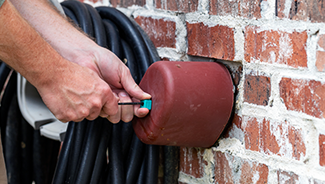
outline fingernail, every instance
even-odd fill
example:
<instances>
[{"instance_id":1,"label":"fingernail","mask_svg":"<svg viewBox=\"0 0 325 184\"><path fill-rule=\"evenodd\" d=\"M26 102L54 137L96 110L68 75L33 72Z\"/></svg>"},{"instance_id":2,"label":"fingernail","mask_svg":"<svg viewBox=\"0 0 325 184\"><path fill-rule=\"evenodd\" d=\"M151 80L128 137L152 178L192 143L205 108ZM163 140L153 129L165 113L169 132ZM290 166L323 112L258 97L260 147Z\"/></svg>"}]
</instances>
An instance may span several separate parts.
<instances>
[{"instance_id":1,"label":"fingernail","mask_svg":"<svg viewBox=\"0 0 325 184\"><path fill-rule=\"evenodd\" d=\"M151 98L151 95L145 92L144 93L145 98Z\"/></svg>"},{"instance_id":2,"label":"fingernail","mask_svg":"<svg viewBox=\"0 0 325 184\"><path fill-rule=\"evenodd\" d=\"M123 97L124 97L128 96L127 93L123 92L120 92L119 95Z\"/></svg>"}]
</instances>

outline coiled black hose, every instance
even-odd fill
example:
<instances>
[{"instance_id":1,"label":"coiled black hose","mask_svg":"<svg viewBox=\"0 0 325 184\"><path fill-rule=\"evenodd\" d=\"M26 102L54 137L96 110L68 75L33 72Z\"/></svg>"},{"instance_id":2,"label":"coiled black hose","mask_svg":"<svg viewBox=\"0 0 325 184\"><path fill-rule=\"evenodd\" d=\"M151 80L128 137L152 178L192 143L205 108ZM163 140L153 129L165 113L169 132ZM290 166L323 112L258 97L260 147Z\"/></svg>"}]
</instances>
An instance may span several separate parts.
<instances>
[{"instance_id":1,"label":"coiled black hose","mask_svg":"<svg viewBox=\"0 0 325 184\"><path fill-rule=\"evenodd\" d=\"M30 184L31 180L30 175L34 175L33 179L37 184L50 183L47 178L51 177L53 184L73 183L98 184L132 184L136 183L141 184L154 184L158 183L158 174L159 154L160 150L169 150L169 153L177 153L178 147L163 147L152 145L146 145L139 140L135 134L131 123L127 123L121 122L113 125L105 119L99 118L93 121L85 120L81 122L70 122L67 130L62 148L57 162L55 154L58 152L58 145L54 146L52 150L53 154L46 159L34 160L45 151L40 147L45 146L40 139L39 131L34 131L33 136L29 138L25 135L17 140L23 139L34 147L25 153L22 160L16 159L21 163L14 166L12 160L15 159L5 155L6 163L12 163L7 166L7 170L18 177L16 182L8 182L11 184L22 183L23 179L25 184ZM99 7L95 9L91 6L80 2L71 0L62 2L61 4L67 16L87 34L95 40L98 45L109 49L115 54L129 67L131 74L136 82L139 83L148 67L154 62L160 60L155 47L149 38L136 22L130 19L116 9L108 7ZM15 79L11 79L4 94L7 98L1 102L0 116L1 124L1 131L5 132L7 125L8 110L14 96L15 86ZM167 154L164 156L166 166L163 168L174 168L168 175L164 175L165 184L174 184L178 183L178 169L178 154ZM21 164L30 165L30 161L33 161L34 170L30 170L29 174L22 175L20 169L22 168ZM2 85L3 78L7 78L9 69L2 64L0 67L0 85ZM57 163L55 171L53 178L51 172L52 168L44 169L44 163L50 163L50 160ZM13 150L15 145L11 143L3 143L4 150ZM21 131L28 131L23 123ZM42 170L46 170L49 174L45 176ZM6 140L5 134L2 134L2 140ZM32 155L30 150L36 153ZM17 149L16 153L22 150ZM28 156L29 162L26 161Z\"/></svg>"}]
</instances>

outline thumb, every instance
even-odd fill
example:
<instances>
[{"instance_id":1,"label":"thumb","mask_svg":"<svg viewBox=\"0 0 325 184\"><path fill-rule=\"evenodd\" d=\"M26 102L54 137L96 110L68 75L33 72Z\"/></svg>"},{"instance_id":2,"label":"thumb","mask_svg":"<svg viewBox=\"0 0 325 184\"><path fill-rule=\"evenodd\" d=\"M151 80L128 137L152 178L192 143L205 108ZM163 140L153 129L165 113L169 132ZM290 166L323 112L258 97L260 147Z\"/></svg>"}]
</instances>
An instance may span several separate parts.
<instances>
[{"instance_id":1,"label":"thumb","mask_svg":"<svg viewBox=\"0 0 325 184\"><path fill-rule=\"evenodd\" d=\"M131 96L135 98L140 100L149 99L151 98L151 95L145 92L136 84L131 75L130 72L126 72L128 73L122 77L121 80L121 84L122 84L125 91Z\"/></svg>"}]
</instances>

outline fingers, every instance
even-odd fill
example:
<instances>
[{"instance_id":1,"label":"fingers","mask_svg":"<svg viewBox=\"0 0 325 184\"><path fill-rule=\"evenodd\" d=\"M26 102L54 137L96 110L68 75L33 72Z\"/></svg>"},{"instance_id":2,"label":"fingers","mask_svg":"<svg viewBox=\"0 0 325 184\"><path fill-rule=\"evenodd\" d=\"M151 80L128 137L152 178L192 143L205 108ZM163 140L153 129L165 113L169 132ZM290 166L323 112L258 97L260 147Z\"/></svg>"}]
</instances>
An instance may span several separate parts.
<instances>
[{"instance_id":1,"label":"fingers","mask_svg":"<svg viewBox=\"0 0 325 184\"><path fill-rule=\"evenodd\" d=\"M133 109L134 113L134 115L140 118L144 117L149 113L149 109L145 108L140 108L140 105L134 105ZM139 102L139 100L135 99L132 100L135 102Z\"/></svg>"},{"instance_id":2,"label":"fingers","mask_svg":"<svg viewBox=\"0 0 325 184\"><path fill-rule=\"evenodd\" d=\"M135 82L132 77L130 72L128 68L124 67L126 68L121 69L124 70L120 73L122 73L120 77L121 77L121 82L125 91L133 97L140 100L149 99L151 98L151 95L143 91Z\"/></svg>"},{"instance_id":3,"label":"fingers","mask_svg":"<svg viewBox=\"0 0 325 184\"><path fill-rule=\"evenodd\" d=\"M133 109L132 105L119 105L118 110L118 111L115 115L109 116L106 118L113 123L117 123L121 120L125 122L130 122L133 118L134 114L133 113ZM119 100L119 102L132 102L132 101L129 95L124 91L120 91L118 94Z\"/></svg>"}]
</instances>

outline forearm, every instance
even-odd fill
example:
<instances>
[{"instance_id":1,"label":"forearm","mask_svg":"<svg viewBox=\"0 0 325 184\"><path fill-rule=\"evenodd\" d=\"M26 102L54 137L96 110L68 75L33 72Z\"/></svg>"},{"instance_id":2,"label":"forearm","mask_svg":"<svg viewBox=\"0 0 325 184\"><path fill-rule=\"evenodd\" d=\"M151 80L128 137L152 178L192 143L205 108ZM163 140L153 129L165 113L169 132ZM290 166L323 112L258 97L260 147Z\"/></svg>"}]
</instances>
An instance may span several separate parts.
<instances>
[{"instance_id":1,"label":"forearm","mask_svg":"<svg viewBox=\"0 0 325 184\"><path fill-rule=\"evenodd\" d=\"M7 64L20 73L35 86L47 85L45 84L50 81L50 74L56 74L68 64L45 40L23 19L12 5L10 1L6 0L0 8L0 55L0 59L7 63ZM56 62L49 62L54 60Z\"/></svg>"},{"instance_id":2,"label":"forearm","mask_svg":"<svg viewBox=\"0 0 325 184\"><path fill-rule=\"evenodd\" d=\"M13 4L20 13L41 35L57 52L66 59L73 62L81 60L76 59L81 55L92 54L94 53L90 49L91 47L96 45L92 40L88 38L82 33L74 27L63 17L57 12L47 0L12 0ZM72 50L75 52L70 52Z\"/></svg>"}]
</instances>

